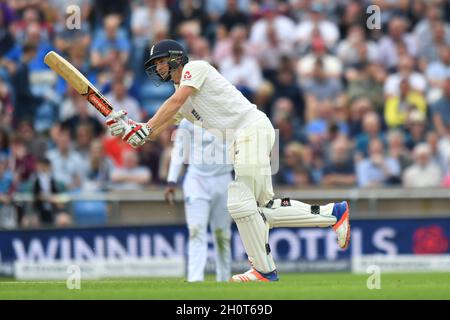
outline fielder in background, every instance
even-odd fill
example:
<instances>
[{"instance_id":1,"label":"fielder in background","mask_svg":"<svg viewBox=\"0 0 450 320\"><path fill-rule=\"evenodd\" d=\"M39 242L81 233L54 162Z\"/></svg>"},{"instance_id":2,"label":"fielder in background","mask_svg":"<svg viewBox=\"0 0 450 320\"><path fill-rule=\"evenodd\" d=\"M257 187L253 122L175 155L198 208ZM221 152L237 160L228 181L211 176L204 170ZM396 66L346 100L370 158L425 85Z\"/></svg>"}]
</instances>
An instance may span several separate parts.
<instances>
[{"instance_id":1,"label":"fielder in background","mask_svg":"<svg viewBox=\"0 0 450 320\"><path fill-rule=\"evenodd\" d=\"M200 127L193 124L184 118L180 123L176 135L172 152L168 176L168 186L165 191L166 200L172 204L178 179L184 163L188 164L187 171L184 178L183 185L184 202L187 225L189 231L187 279L189 282L204 281L205 268L208 256L208 248L207 229L209 223L215 251L216 281L229 281L231 274L231 250L230 246L231 230L231 218L227 209L227 188L232 179L232 167L227 160L226 145L219 139Z\"/></svg>"},{"instance_id":2,"label":"fielder in background","mask_svg":"<svg viewBox=\"0 0 450 320\"><path fill-rule=\"evenodd\" d=\"M145 63L146 71L155 82L172 81L176 88L175 93L165 101L152 118L145 123L139 123L127 118L126 113L122 111L112 113L107 123L113 135L120 136L131 145L135 147L143 145L146 141L155 139L166 128L184 118L201 126L219 137L225 137L230 148L229 155L235 171L235 180L229 184L227 205L229 213L236 223L244 247L252 268L243 274L234 275L231 280L236 282L259 281L277 281L278 277L276 268L269 245L269 229L275 227L332 227L336 233L339 246L343 249L348 247L350 236L349 207L346 201L321 205L312 205L287 198L275 200L272 184L270 157L275 140L275 131L268 117L246 98L209 63L201 60L189 62L185 49L178 42L171 40L161 40L151 48L149 60Z\"/></svg>"}]
</instances>

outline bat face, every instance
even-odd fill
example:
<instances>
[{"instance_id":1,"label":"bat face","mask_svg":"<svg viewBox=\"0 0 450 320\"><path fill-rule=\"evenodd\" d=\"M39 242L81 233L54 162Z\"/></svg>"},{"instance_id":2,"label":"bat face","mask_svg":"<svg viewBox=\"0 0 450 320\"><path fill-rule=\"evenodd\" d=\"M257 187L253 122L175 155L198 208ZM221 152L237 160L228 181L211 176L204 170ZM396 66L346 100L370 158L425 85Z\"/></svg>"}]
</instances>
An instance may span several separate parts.
<instances>
[{"instance_id":1,"label":"bat face","mask_svg":"<svg viewBox=\"0 0 450 320\"><path fill-rule=\"evenodd\" d=\"M113 111L113 107L106 99L89 81L86 77L82 74L70 63L54 51L50 51L44 58L44 62L54 71L62 77L80 94L103 115L106 117Z\"/></svg>"}]
</instances>

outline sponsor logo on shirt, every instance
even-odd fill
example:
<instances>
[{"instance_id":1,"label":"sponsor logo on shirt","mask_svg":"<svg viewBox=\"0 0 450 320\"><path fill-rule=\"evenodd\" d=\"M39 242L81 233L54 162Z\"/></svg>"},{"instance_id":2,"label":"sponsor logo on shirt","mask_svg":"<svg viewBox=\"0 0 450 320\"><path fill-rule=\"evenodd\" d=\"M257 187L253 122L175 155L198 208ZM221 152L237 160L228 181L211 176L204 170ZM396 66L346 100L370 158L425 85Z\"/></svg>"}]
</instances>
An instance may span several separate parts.
<instances>
[{"instance_id":1,"label":"sponsor logo on shirt","mask_svg":"<svg viewBox=\"0 0 450 320\"><path fill-rule=\"evenodd\" d=\"M184 80L188 80L192 78L192 76L189 71L186 71L183 78Z\"/></svg>"},{"instance_id":2,"label":"sponsor logo on shirt","mask_svg":"<svg viewBox=\"0 0 450 320\"><path fill-rule=\"evenodd\" d=\"M191 114L195 117L197 121L202 121L202 118L201 117L195 109L192 109Z\"/></svg>"}]
</instances>

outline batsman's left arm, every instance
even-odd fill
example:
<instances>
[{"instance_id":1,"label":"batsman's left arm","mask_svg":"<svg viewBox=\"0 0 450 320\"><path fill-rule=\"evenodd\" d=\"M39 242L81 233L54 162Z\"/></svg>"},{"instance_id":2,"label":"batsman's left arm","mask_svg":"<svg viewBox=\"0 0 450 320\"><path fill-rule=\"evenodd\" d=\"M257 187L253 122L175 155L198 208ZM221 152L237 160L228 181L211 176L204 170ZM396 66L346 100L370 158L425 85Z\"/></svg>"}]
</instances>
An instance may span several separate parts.
<instances>
[{"instance_id":1,"label":"batsman's left arm","mask_svg":"<svg viewBox=\"0 0 450 320\"><path fill-rule=\"evenodd\" d=\"M175 115L186 101L191 94L193 94L196 89L192 87L188 86L180 86L172 96L165 101L153 117L147 122L148 126L152 129L150 134L148 137L149 140L153 140L166 128L174 123L174 117Z\"/></svg>"}]
</instances>

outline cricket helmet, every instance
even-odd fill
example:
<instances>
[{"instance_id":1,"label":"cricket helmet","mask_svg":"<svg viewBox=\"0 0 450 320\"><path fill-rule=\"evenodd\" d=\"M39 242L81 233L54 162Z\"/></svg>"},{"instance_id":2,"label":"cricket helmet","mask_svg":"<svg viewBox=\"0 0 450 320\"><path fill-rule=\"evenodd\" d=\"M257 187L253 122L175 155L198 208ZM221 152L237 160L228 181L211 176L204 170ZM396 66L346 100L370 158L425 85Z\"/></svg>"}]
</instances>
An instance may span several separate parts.
<instances>
[{"instance_id":1,"label":"cricket helmet","mask_svg":"<svg viewBox=\"0 0 450 320\"><path fill-rule=\"evenodd\" d=\"M171 71L177 68L181 65L183 66L188 63L188 58L187 53L184 47L178 42L174 40L169 39L165 39L158 42L151 47L150 52L150 56L148 60L144 64L146 73L148 74L151 79L155 79L155 74L159 80L163 82L171 81L170 71ZM156 69L155 60L159 58L163 58L168 56L169 60L168 62L169 68L169 75L164 78L158 74Z\"/></svg>"}]
</instances>

